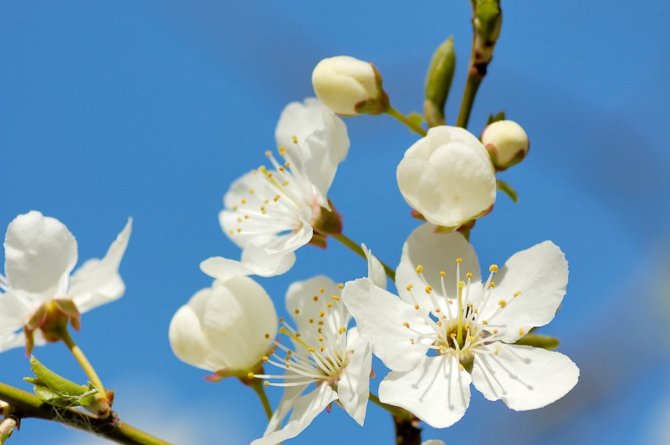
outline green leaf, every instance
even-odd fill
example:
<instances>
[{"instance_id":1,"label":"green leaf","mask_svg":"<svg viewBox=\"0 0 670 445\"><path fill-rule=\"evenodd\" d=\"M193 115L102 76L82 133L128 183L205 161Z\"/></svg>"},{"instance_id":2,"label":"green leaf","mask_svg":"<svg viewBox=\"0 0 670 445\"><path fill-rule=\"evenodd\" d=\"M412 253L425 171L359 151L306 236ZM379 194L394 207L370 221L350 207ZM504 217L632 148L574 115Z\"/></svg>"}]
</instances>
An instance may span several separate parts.
<instances>
[{"instance_id":1,"label":"green leaf","mask_svg":"<svg viewBox=\"0 0 670 445\"><path fill-rule=\"evenodd\" d=\"M560 342L557 338L545 335L530 333L516 341L515 345L523 345L536 347L548 350L554 350L559 346Z\"/></svg>"},{"instance_id":2,"label":"green leaf","mask_svg":"<svg viewBox=\"0 0 670 445\"><path fill-rule=\"evenodd\" d=\"M70 396L79 396L89 391L87 386L80 385L65 378L57 374L46 367L33 356L30 357L30 362L33 372L39 381L39 386L49 389L58 394L62 394Z\"/></svg>"},{"instance_id":3,"label":"green leaf","mask_svg":"<svg viewBox=\"0 0 670 445\"><path fill-rule=\"evenodd\" d=\"M517 203L518 201L518 195L516 191L510 184L505 181L498 179L497 182L497 186L498 190L499 190L508 196L513 202Z\"/></svg>"}]
</instances>

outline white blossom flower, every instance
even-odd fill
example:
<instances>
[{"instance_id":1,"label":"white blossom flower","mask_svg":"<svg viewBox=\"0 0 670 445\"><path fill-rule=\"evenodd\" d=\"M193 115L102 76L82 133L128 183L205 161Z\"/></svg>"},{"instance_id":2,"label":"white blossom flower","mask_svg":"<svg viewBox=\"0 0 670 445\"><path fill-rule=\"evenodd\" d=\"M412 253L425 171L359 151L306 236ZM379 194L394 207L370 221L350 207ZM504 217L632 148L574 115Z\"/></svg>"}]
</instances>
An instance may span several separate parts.
<instances>
[{"instance_id":1,"label":"white blossom flower","mask_svg":"<svg viewBox=\"0 0 670 445\"><path fill-rule=\"evenodd\" d=\"M279 162L270 151L266 153L272 165L270 168L262 167L246 174L234 182L224 197L224 209L219 216L222 229L242 250L241 268L246 272L264 276L280 275L291 268L295 260L294 251L313 240L321 232L328 234L329 226L340 223L336 213L330 206L327 195L339 164L347 155L349 143L346 127L342 120L314 99L306 99L303 103L295 102L290 104L283 110L276 131L276 139L283 162ZM220 258L203 264L203 271L211 275L217 271L216 262L222 262ZM226 268L230 267L230 260L226 260Z\"/></svg>"},{"instance_id":2,"label":"white blossom flower","mask_svg":"<svg viewBox=\"0 0 670 445\"><path fill-rule=\"evenodd\" d=\"M32 211L15 218L8 226L4 241L5 257L5 277L0 277L0 352L27 344L24 327L28 321L42 306L55 299L72 301L80 314L121 297L126 289L118 270L131 233L131 219L109 248L104 259L89 259L70 277L78 258L77 242L66 226L55 218L43 216L40 212ZM46 341L37 330L33 335L35 344L42 344Z\"/></svg>"},{"instance_id":3,"label":"white blossom flower","mask_svg":"<svg viewBox=\"0 0 670 445\"><path fill-rule=\"evenodd\" d=\"M463 128L444 126L432 127L426 136L418 141L409 148L397 168L397 179L399 188L406 202L423 215L428 222L445 227L454 228L487 213L495 201L496 193L496 181L494 168L486 149L476 137Z\"/></svg>"},{"instance_id":4,"label":"white blossom flower","mask_svg":"<svg viewBox=\"0 0 670 445\"><path fill-rule=\"evenodd\" d=\"M343 292L343 301L355 319L361 336L370 341L374 352L391 371L379 386L380 401L407 409L431 426L441 428L450 426L462 417L469 404L471 382L488 400L501 400L514 411L540 408L564 396L577 383L579 370L569 358L557 352L512 344L534 327L543 326L552 320L566 290L569 269L564 255L556 245L547 241L512 256L500 270L492 264L488 279L482 284L477 257L471 246L460 233L434 234L435 227L428 224L415 230L405 244L396 277L400 298L376 286L366 278L347 283Z\"/></svg>"},{"instance_id":5,"label":"white blossom flower","mask_svg":"<svg viewBox=\"0 0 670 445\"><path fill-rule=\"evenodd\" d=\"M173 351L178 358L195 367L214 372L216 377L221 378L229 376L245 376L258 367L274 342L278 327L277 316L273 303L263 287L247 276L231 276L226 279L215 281L211 287L202 289L192 296L189 302L176 312L169 326L169 339Z\"/></svg>"},{"instance_id":6,"label":"white blossom flower","mask_svg":"<svg viewBox=\"0 0 670 445\"><path fill-rule=\"evenodd\" d=\"M293 283L287 291L286 305L295 322L295 328L284 321L280 331L292 340L292 348L277 342L277 350L266 362L285 371L283 375L256 375L255 377L265 379L264 385L284 387L285 392L262 438L255 440L251 445L271 445L295 437L307 427L319 413L336 400L357 423L363 425L368 401L372 354L370 344L359 336L356 327L346 330L351 318L341 300L342 284L335 284L329 277L317 276L310 279ZM383 271L381 264L363 244L363 249L368 259L368 277L378 285L386 285L386 278L379 275L379 270ZM316 387L304 395L311 385ZM282 426L290 411L290 416Z\"/></svg>"},{"instance_id":7,"label":"white blossom flower","mask_svg":"<svg viewBox=\"0 0 670 445\"><path fill-rule=\"evenodd\" d=\"M377 114L386 110L389 104L387 96L382 87L382 79L375 67L370 63L348 56L337 56L321 60L314 69L312 75L312 83L316 95L322 103L336 113L343 115L355 115L361 113Z\"/></svg>"},{"instance_id":8,"label":"white blossom flower","mask_svg":"<svg viewBox=\"0 0 670 445\"><path fill-rule=\"evenodd\" d=\"M485 128L482 134L482 142L489 153L493 163L498 170L504 170L522 161L528 153L529 147L529 140L527 135L523 128L516 122L509 120L503 120L492 123Z\"/></svg>"}]
</instances>

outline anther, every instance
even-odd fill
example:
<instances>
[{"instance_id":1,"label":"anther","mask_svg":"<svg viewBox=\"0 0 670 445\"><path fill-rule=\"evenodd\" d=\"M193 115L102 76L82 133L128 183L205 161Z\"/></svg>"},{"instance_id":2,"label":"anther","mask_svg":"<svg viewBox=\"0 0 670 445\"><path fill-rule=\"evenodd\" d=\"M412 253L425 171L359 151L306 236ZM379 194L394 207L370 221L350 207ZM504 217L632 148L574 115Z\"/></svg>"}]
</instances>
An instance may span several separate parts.
<instances>
[{"instance_id":1,"label":"anther","mask_svg":"<svg viewBox=\"0 0 670 445\"><path fill-rule=\"evenodd\" d=\"M416 272L417 274L421 274L423 272L424 268L422 265L418 265L416 268Z\"/></svg>"},{"instance_id":2,"label":"anther","mask_svg":"<svg viewBox=\"0 0 670 445\"><path fill-rule=\"evenodd\" d=\"M293 135L295 136L292 136L292 140L294 144L297 144L298 143L298 139L297 136Z\"/></svg>"},{"instance_id":3,"label":"anther","mask_svg":"<svg viewBox=\"0 0 670 445\"><path fill-rule=\"evenodd\" d=\"M410 326L411 325L407 322L403 322L402 324L405 328L409 328Z\"/></svg>"},{"instance_id":4,"label":"anther","mask_svg":"<svg viewBox=\"0 0 670 445\"><path fill-rule=\"evenodd\" d=\"M506 300L502 299L498 302L498 304L499 306L504 309L507 305L507 304Z\"/></svg>"},{"instance_id":5,"label":"anther","mask_svg":"<svg viewBox=\"0 0 670 445\"><path fill-rule=\"evenodd\" d=\"M516 290L518 291L514 292L513 297L515 298L519 297L522 293L520 290Z\"/></svg>"},{"instance_id":6,"label":"anther","mask_svg":"<svg viewBox=\"0 0 670 445\"><path fill-rule=\"evenodd\" d=\"M462 264L463 260L463 259L459 257L459 258L456 259L456 263L458 264Z\"/></svg>"},{"instance_id":7,"label":"anther","mask_svg":"<svg viewBox=\"0 0 670 445\"><path fill-rule=\"evenodd\" d=\"M442 278L444 278L446 276L446 272L444 271L440 271L439 273Z\"/></svg>"},{"instance_id":8,"label":"anther","mask_svg":"<svg viewBox=\"0 0 670 445\"><path fill-rule=\"evenodd\" d=\"M406 286L406 290L408 291L411 291L413 288L413 284L409 284Z\"/></svg>"},{"instance_id":9,"label":"anther","mask_svg":"<svg viewBox=\"0 0 670 445\"><path fill-rule=\"evenodd\" d=\"M496 285L497 284L493 281L491 281L489 285L489 288L494 288Z\"/></svg>"},{"instance_id":10,"label":"anther","mask_svg":"<svg viewBox=\"0 0 670 445\"><path fill-rule=\"evenodd\" d=\"M337 286L339 289L343 289L344 285L343 283L338 283Z\"/></svg>"},{"instance_id":11,"label":"anther","mask_svg":"<svg viewBox=\"0 0 670 445\"><path fill-rule=\"evenodd\" d=\"M314 297L312 298L314 302L318 302L319 298L319 296L318 295L314 295L316 296L312 296Z\"/></svg>"},{"instance_id":12,"label":"anther","mask_svg":"<svg viewBox=\"0 0 670 445\"><path fill-rule=\"evenodd\" d=\"M499 265L493 264L489 266L489 272L494 273L498 272L499 269L498 266Z\"/></svg>"},{"instance_id":13,"label":"anther","mask_svg":"<svg viewBox=\"0 0 670 445\"><path fill-rule=\"evenodd\" d=\"M469 280L473 278L473 274L471 272L467 272L466 274L466 278Z\"/></svg>"},{"instance_id":14,"label":"anther","mask_svg":"<svg viewBox=\"0 0 670 445\"><path fill-rule=\"evenodd\" d=\"M255 378L255 374L252 372L248 372L247 377L248 379L252 379Z\"/></svg>"},{"instance_id":15,"label":"anther","mask_svg":"<svg viewBox=\"0 0 670 445\"><path fill-rule=\"evenodd\" d=\"M425 291L428 295L429 294L433 291L433 289L429 284L428 286L426 286Z\"/></svg>"}]
</instances>

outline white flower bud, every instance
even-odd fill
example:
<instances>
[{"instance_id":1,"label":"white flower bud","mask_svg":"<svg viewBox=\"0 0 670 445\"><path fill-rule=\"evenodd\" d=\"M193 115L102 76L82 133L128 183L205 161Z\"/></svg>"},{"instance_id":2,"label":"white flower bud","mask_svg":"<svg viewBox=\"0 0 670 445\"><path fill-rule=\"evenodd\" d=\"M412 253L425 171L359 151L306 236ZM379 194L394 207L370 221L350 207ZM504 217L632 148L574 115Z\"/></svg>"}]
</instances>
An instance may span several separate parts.
<instances>
[{"instance_id":1,"label":"white flower bud","mask_svg":"<svg viewBox=\"0 0 670 445\"><path fill-rule=\"evenodd\" d=\"M242 374L256 369L270 348L275 338L278 327L277 315L272 301L263 288L253 280L245 276L236 276L224 281L216 281L212 287L203 289L196 293L187 304L181 307L173 317L169 330L170 343L176 356L186 363L207 370L216 372L221 377Z\"/></svg>"},{"instance_id":2,"label":"white flower bud","mask_svg":"<svg viewBox=\"0 0 670 445\"><path fill-rule=\"evenodd\" d=\"M499 170L504 170L522 161L528 152L529 148L529 140L527 135L523 128L515 122L510 120L503 120L492 123L485 128L482 137L482 142L488 151L495 166Z\"/></svg>"},{"instance_id":3,"label":"white flower bud","mask_svg":"<svg viewBox=\"0 0 670 445\"><path fill-rule=\"evenodd\" d=\"M430 129L426 137L419 140L407 150L397 169L397 179L400 190L407 203L421 213L429 223L454 228L486 214L495 201L496 191L496 181L494 169L486 149L476 137L463 128L446 126L439 126Z\"/></svg>"},{"instance_id":4,"label":"white flower bud","mask_svg":"<svg viewBox=\"0 0 670 445\"><path fill-rule=\"evenodd\" d=\"M384 112L389 106L388 98L382 87L382 79L373 64L348 56L337 56L321 60L314 69L312 75L312 81L315 94L322 103L336 113L343 115L353 115L365 113L376 114Z\"/></svg>"}]
</instances>

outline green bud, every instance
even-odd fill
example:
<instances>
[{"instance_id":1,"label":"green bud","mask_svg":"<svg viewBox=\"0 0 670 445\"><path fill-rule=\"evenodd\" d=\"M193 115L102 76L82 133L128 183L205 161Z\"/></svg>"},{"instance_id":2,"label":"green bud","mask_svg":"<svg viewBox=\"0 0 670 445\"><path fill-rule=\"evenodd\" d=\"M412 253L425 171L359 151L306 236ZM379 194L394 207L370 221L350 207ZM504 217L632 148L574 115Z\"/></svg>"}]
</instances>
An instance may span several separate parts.
<instances>
[{"instance_id":1,"label":"green bud","mask_svg":"<svg viewBox=\"0 0 670 445\"><path fill-rule=\"evenodd\" d=\"M502 14L499 0L474 0L474 12L473 23L474 31L473 60L475 68L479 70L478 66L485 67L491 61L494 48L500 33L502 22Z\"/></svg>"},{"instance_id":2,"label":"green bud","mask_svg":"<svg viewBox=\"0 0 670 445\"><path fill-rule=\"evenodd\" d=\"M452 36L451 36L438 47L433 55L427 74L425 84L425 90L424 113L427 121L430 127L441 125L445 123L444 109L452 82L456 64L456 55Z\"/></svg>"}]
</instances>

